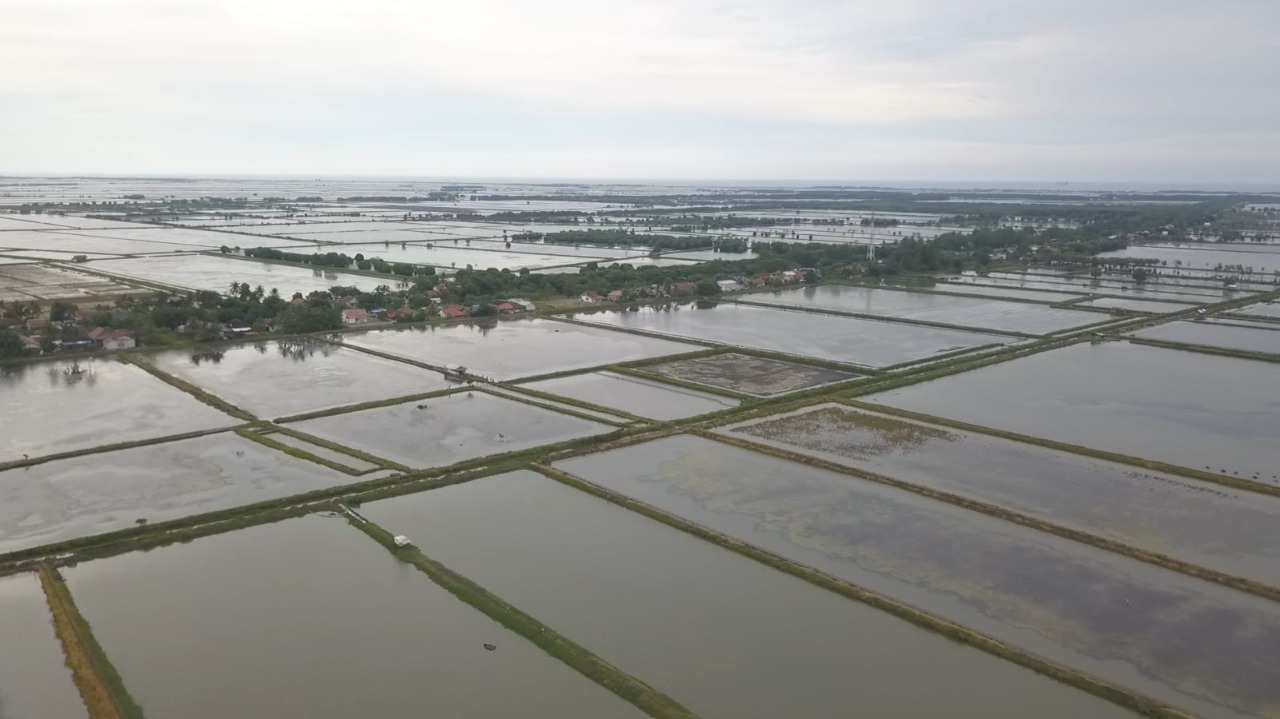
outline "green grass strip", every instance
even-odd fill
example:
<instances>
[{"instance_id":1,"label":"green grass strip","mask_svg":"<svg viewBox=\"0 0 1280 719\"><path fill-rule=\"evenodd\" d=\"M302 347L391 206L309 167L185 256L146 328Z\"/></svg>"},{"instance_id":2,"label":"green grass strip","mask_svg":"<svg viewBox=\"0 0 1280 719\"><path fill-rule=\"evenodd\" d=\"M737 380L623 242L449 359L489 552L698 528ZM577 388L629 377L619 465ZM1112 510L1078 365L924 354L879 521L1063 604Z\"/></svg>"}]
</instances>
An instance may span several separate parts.
<instances>
[{"instance_id":1,"label":"green grass strip","mask_svg":"<svg viewBox=\"0 0 1280 719\"><path fill-rule=\"evenodd\" d=\"M362 472L353 468L333 462L301 449L272 440L268 435L242 428L235 431L237 435L247 440L284 453L299 459L321 465L350 476L359 476Z\"/></svg>"},{"instance_id":2,"label":"green grass strip","mask_svg":"<svg viewBox=\"0 0 1280 719\"><path fill-rule=\"evenodd\" d=\"M696 715L670 697L611 664L470 580L428 557L415 547L396 548L391 534L373 522L348 514L349 523L372 538L402 561L415 567L437 584L459 599L530 642L545 652L656 719L696 719Z\"/></svg>"},{"instance_id":3,"label":"green grass strip","mask_svg":"<svg viewBox=\"0 0 1280 719\"><path fill-rule=\"evenodd\" d=\"M143 711L128 692L119 674L94 636L88 623L78 610L69 591L58 572L47 565L38 567L38 575L48 603L56 633L63 646L67 666L72 672L74 681L85 703L90 719L145 719Z\"/></svg>"},{"instance_id":4,"label":"green grass strip","mask_svg":"<svg viewBox=\"0 0 1280 719\"><path fill-rule=\"evenodd\" d=\"M462 386L456 386L428 392L371 401L297 414L274 419L275 424L285 424L391 406L441 397L456 393L466 388Z\"/></svg>"},{"instance_id":5,"label":"green grass strip","mask_svg":"<svg viewBox=\"0 0 1280 719\"><path fill-rule=\"evenodd\" d=\"M537 465L535 470L555 480L737 553L765 565L845 597L868 605L960 643L968 645L1129 709L1141 715L1161 719L1194 719L1191 715L1161 702L1095 676L1059 665L958 624L922 611L901 602L706 528L652 506L615 493L575 476L544 465Z\"/></svg>"}]
</instances>

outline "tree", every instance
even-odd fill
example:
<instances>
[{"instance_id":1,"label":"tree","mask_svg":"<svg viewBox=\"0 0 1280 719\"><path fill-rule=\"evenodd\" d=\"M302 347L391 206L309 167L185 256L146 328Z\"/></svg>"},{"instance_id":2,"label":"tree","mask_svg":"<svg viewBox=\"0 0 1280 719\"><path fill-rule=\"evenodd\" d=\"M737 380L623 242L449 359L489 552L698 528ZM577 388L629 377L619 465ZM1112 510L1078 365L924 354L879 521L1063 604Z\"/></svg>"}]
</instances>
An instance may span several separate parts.
<instances>
[{"instance_id":1,"label":"tree","mask_svg":"<svg viewBox=\"0 0 1280 719\"><path fill-rule=\"evenodd\" d=\"M698 296L702 297L720 295L721 289L715 280L710 278L704 278L696 283L695 287L695 291Z\"/></svg>"},{"instance_id":2,"label":"tree","mask_svg":"<svg viewBox=\"0 0 1280 719\"><path fill-rule=\"evenodd\" d=\"M61 322L71 318L76 310L75 306L65 302L56 301L51 305L50 316L50 320L54 322Z\"/></svg>"},{"instance_id":3,"label":"tree","mask_svg":"<svg viewBox=\"0 0 1280 719\"><path fill-rule=\"evenodd\" d=\"M1131 276L1138 284L1144 283L1148 280L1151 274L1149 270L1140 267L1133 270Z\"/></svg>"}]
</instances>

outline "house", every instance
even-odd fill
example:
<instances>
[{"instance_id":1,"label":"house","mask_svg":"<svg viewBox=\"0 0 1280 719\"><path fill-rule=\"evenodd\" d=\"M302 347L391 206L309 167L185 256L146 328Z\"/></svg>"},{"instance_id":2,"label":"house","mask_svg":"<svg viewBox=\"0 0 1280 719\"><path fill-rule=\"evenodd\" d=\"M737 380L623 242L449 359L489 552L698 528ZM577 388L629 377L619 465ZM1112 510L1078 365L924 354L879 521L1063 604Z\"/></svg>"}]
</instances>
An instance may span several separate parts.
<instances>
[{"instance_id":1,"label":"house","mask_svg":"<svg viewBox=\"0 0 1280 719\"><path fill-rule=\"evenodd\" d=\"M48 320L39 318L34 318L26 321L25 326L28 331L40 331L48 328Z\"/></svg>"},{"instance_id":2,"label":"house","mask_svg":"<svg viewBox=\"0 0 1280 719\"><path fill-rule=\"evenodd\" d=\"M87 334L87 337L94 342L100 343L111 334L111 330L101 327L96 327Z\"/></svg>"},{"instance_id":3,"label":"house","mask_svg":"<svg viewBox=\"0 0 1280 719\"><path fill-rule=\"evenodd\" d=\"M523 310L520 306L508 301L496 302L494 306L498 314L514 314Z\"/></svg>"},{"instance_id":4,"label":"house","mask_svg":"<svg viewBox=\"0 0 1280 719\"><path fill-rule=\"evenodd\" d=\"M411 307L405 306L397 309L387 310L384 315L385 319L392 320L392 321L400 319L410 319L414 316L414 311Z\"/></svg>"},{"instance_id":5,"label":"house","mask_svg":"<svg viewBox=\"0 0 1280 719\"><path fill-rule=\"evenodd\" d=\"M439 313L441 317L448 319L466 317L468 313L463 306L455 304L450 304L441 306Z\"/></svg>"},{"instance_id":6,"label":"house","mask_svg":"<svg viewBox=\"0 0 1280 719\"><path fill-rule=\"evenodd\" d=\"M35 337L20 334L18 338L22 346L23 351L39 355L43 354L40 340Z\"/></svg>"},{"instance_id":7,"label":"house","mask_svg":"<svg viewBox=\"0 0 1280 719\"><path fill-rule=\"evenodd\" d=\"M731 279L727 279L725 280L720 280L716 283L722 293L728 293L740 291L744 288L738 281Z\"/></svg>"},{"instance_id":8,"label":"house","mask_svg":"<svg viewBox=\"0 0 1280 719\"><path fill-rule=\"evenodd\" d=\"M581 294L579 300L585 303L592 304L599 303L603 301L602 295L594 291L588 291Z\"/></svg>"},{"instance_id":9,"label":"house","mask_svg":"<svg viewBox=\"0 0 1280 719\"><path fill-rule=\"evenodd\" d=\"M678 282L673 285L673 291L678 294L694 294L696 290L696 285L692 282Z\"/></svg>"},{"instance_id":10,"label":"house","mask_svg":"<svg viewBox=\"0 0 1280 719\"><path fill-rule=\"evenodd\" d=\"M114 351L126 349L131 349L136 347L136 341L132 334L127 330L120 329L112 331L105 337L101 341L104 350L110 351Z\"/></svg>"},{"instance_id":11,"label":"house","mask_svg":"<svg viewBox=\"0 0 1280 719\"><path fill-rule=\"evenodd\" d=\"M526 312L534 312L536 309L536 305L532 302L528 300L520 298L512 298L507 301L519 306Z\"/></svg>"},{"instance_id":12,"label":"house","mask_svg":"<svg viewBox=\"0 0 1280 719\"><path fill-rule=\"evenodd\" d=\"M372 318L367 311L361 308L343 309L342 314L343 323L348 325L363 324L371 322Z\"/></svg>"},{"instance_id":13,"label":"house","mask_svg":"<svg viewBox=\"0 0 1280 719\"><path fill-rule=\"evenodd\" d=\"M613 302L619 302L623 301L624 297L622 290L616 289L608 293L607 297L608 301Z\"/></svg>"},{"instance_id":14,"label":"house","mask_svg":"<svg viewBox=\"0 0 1280 719\"><path fill-rule=\"evenodd\" d=\"M73 255L72 262L75 263L83 263L88 261L88 256L83 254Z\"/></svg>"},{"instance_id":15,"label":"house","mask_svg":"<svg viewBox=\"0 0 1280 719\"><path fill-rule=\"evenodd\" d=\"M393 537L393 544L398 548L412 547L412 542L406 535L397 535Z\"/></svg>"}]
</instances>

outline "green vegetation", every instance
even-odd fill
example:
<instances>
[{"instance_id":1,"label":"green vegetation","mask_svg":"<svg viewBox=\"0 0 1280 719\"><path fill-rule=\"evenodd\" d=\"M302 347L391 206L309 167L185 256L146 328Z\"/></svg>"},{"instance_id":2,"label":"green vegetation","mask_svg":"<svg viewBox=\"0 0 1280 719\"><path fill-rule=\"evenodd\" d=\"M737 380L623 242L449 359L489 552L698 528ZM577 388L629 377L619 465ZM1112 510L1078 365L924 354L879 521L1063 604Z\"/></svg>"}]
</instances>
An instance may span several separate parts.
<instances>
[{"instance_id":1,"label":"green vegetation","mask_svg":"<svg viewBox=\"0 0 1280 719\"><path fill-rule=\"evenodd\" d=\"M40 565L37 571L52 617L55 632L63 647L67 666L71 671L74 682L86 706L90 719L144 719L143 711L128 693L121 678L94 637L88 624L76 607L69 591L57 571L46 565Z\"/></svg>"},{"instance_id":2,"label":"green vegetation","mask_svg":"<svg viewBox=\"0 0 1280 719\"><path fill-rule=\"evenodd\" d=\"M348 513L349 523L375 540L402 561L419 569L434 582L461 600L598 684L634 705L648 715L657 719L696 719L694 714L671 698L609 663L468 579L428 557L415 547L397 547L390 532L363 518Z\"/></svg>"}]
</instances>

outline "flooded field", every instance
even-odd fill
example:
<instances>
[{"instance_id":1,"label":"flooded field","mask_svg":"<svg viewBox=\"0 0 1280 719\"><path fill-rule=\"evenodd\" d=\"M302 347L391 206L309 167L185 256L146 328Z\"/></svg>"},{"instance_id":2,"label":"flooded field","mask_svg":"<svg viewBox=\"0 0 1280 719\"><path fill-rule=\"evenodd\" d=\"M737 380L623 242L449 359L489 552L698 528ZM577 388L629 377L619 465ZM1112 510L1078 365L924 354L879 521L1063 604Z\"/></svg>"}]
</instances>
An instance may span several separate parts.
<instances>
[{"instance_id":1,"label":"flooded field","mask_svg":"<svg viewBox=\"0 0 1280 719\"><path fill-rule=\"evenodd\" d=\"M75 231L53 232L42 231L6 233L0 236L0 245L7 248L105 256L123 256L139 254L178 253L191 253L211 249L154 240L134 240Z\"/></svg>"},{"instance_id":2,"label":"flooded field","mask_svg":"<svg viewBox=\"0 0 1280 719\"><path fill-rule=\"evenodd\" d=\"M639 719L640 712L456 599L341 519L312 516L201 539L189 543L87 563L63 572L78 606L148 719L224 719L228 717L401 718L435 716L563 718L573 716ZM485 642L499 647L486 652Z\"/></svg>"},{"instance_id":3,"label":"flooded field","mask_svg":"<svg viewBox=\"0 0 1280 719\"><path fill-rule=\"evenodd\" d=\"M87 718L87 712L74 685L70 671L64 664L64 654L55 633L45 598L38 579L33 573L0 578L0 707L0 717L7 719Z\"/></svg>"},{"instance_id":4,"label":"flooded field","mask_svg":"<svg viewBox=\"0 0 1280 719\"><path fill-rule=\"evenodd\" d=\"M1280 354L1280 332L1272 329L1255 329L1202 322L1180 321L1160 325L1132 333L1135 337L1263 353Z\"/></svg>"},{"instance_id":5,"label":"flooded field","mask_svg":"<svg viewBox=\"0 0 1280 719\"><path fill-rule=\"evenodd\" d=\"M1195 306L1190 304L1126 298L1111 298L1107 297L1087 300L1079 303L1075 306L1126 310L1161 314L1165 313L1185 311Z\"/></svg>"},{"instance_id":6,"label":"flooded field","mask_svg":"<svg viewBox=\"0 0 1280 719\"><path fill-rule=\"evenodd\" d=\"M415 468L439 467L493 454L512 452L613 431L614 427L475 391L464 392L421 401L302 421L290 426L300 431Z\"/></svg>"},{"instance_id":7,"label":"flooded field","mask_svg":"<svg viewBox=\"0 0 1280 719\"><path fill-rule=\"evenodd\" d=\"M1245 307L1235 311L1237 314L1275 318L1280 318L1280 301L1274 301L1263 302Z\"/></svg>"},{"instance_id":8,"label":"flooded field","mask_svg":"<svg viewBox=\"0 0 1280 719\"><path fill-rule=\"evenodd\" d=\"M754 293L740 297L744 301L790 307L800 307L960 325L976 328L1036 334L1043 334L1107 320L1105 317L1028 303L974 298L970 299L936 294L838 285L826 285L767 293Z\"/></svg>"},{"instance_id":9,"label":"flooded field","mask_svg":"<svg viewBox=\"0 0 1280 719\"><path fill-rule=\"evenodd\" d=\"M341 335L343 343L437 365L458 364L481 376L505 380L696 351L703 347L543 319L521 319L431 327L415 327Z\"/></svg>"},{"instance_id":10,"label":"flooded field","mask_svg":"<svg viewBox=\"0 0 1280 719\"><path fill-rule=\"evenodd\" d=\"M704 309L693 304L654 308L647 307L631 312L607 311L574 315L581 321L658 333L856 365L880 367L930 359L937 355L984 346L1010 343L1011 337L878 321L721 303Z\"/></svg>"},{"instance_id":11,"label":"flooded field","mask_svg":"<svg viewBox=\"0 0 1280 719\"><path fill-rule=\"evenodd\" d=\"M994 428L1278 485L1274 424L1280 405L1280 364L1108 341L1098 345L1085 343L865 397L867 401Z\"/></svg>"},{"instance_id":12,"label":"flooded field","mask_svg":"<svg viewBox=\"0 0 1280 719\"><path fill-rule=\"evenodd\" d=\"M201 255L152 257L94 261L88 265L95 271L190 289L226 292L231 283L238 282L278 290L286 299L297 291L305 295L315 291L326 291L335 286L353 286L368 292L379 285L388 283L387 279L335 271L331 269L314 269L247 260Z\"/></svg>"},{"instance_id":13,"label":"flooded field","mask_svg":"<svg viewBox=\"0 0 1280 719\"><path fill-rule=\"evenodd\" d=\"M904 420L836 405L827 405L724 428L721 432L996 505L1043 520L1191 562L1198 565L1280 587L1280 541L1273 529L1280 524L1279 499L995 437Z\"/></svg>"},{"instance_id":14,"label":"flooded field","mask_svg":"<svg viewBox=\"0 0 1280 719\"><path fill-rule=\"evenodd\" d=\"M228 432L204 437L61 460L0 472L0 553L134 527L140 519L152 523L284 497L361 480L263 446Z\"/></svg>"},{"instance_id":15,"label":"flooded field","mask_svg":"<svg viewBox=\"0 0 1280 719\"><path fill-rule=\"evenodd\" d=\"M72 301L94 299L109 303L116 297L126 294L136 294L141 291L135 287L96 276L41 264L19 264L0 268L0 289L9 301L21 302L63 300Z\"/></svg>"},{"instance_id":16,"label":"flooded field","mask_svg":"<svg viewBox=\"0 0 1280 719\"><path fill-rule=\"evenodd\" d=\"M380 466L346 454L307 441L282 432L274 432L265 436L271 441L305 451L318 457L338 464L359 472L372 471Z\"/></svg>"},{"instance_id":17,"label":"flooded field","mask_svg":"<svg viewBox=\"0 0 1280 719\"><path fill-rule=\"evenodd\" d=\"M735 407L739 404L738 400L630 376L606 372L563 377L522 385L531 389L624 411L640 417L659 420L679 419Z\"/></svg>"},{"instance_id":18,"label":"flooded field","mask_svg":"<svg viewBox=\"0 0 1280 719\"><path fill-rule=\"evenodd\" d=\"M1022 289L1007 287L988 286L973 284L963 284L956 282L940 282L930 288L940 292L975 295L999 298L1007 298L1027 300L1048 303L1055 303L1083 297L1084 293L1057 292L1048 290Z\"/></svg>"},{"instance_id":19,"label":"flooded field","mask_svg":"<svg viewBox=\"0 0 1280 719\"><path fill-rule=\"evenodd\" d=\"M369 258L378 257L389 262L402 262L448 268L464 269L469 266L480 270L492 268L517 270L525 268L531 269L573 263L581 260L559 255L515 251L502 249L502 245L481 247L479 242L470 247L454 245L449 241L430 247L425 244L388 245L378 244L355 244L342 246L341 251L352 256L359 252Z\"/></svg>"},{"instance_id":20,"label":"flooded field","mask_svg":"<svg viewBox=\"0 0 1280 719\"><path fill-rule=\"evenodd\" d=\"M4 411L0 413L0 462L45 455L239 424L238 420L201 403L189 395L158 380L137 367L108 359L72 363L56 361L0 368L0 390Z\"/></svg>"},{"instance_id":21,"label":"flooded field","mask_svg":"<svg viewBox=\"0 0 1280 719\"><path fill-rule=\"evenodd\" d=\"M302 340L257 343L197 350L184 350L151 354L145 358L161 370L182 378L258 416L271 418L351 404L436 391L451 386L441 374L323 342Z\"/></svg>"},{"instance_id":22,"label":"flooded field","mask_svg":"<svg viewBox=\"0 0 1280 719\"><path fill-rule=\"evenodd\" d=\"M804 563L1062 663L1095 674L1201 714L1218 717L1280 715L1280 653L1273 651L1280 639L1280 605L885 486L694 437L681 436L560 462L556 466L606 487L793 560Z\"/></svg>"},{"instance_id":23,"label":"flooded field","mask_svg":"<svg viewBox=\"0 0 1280 719\"><path fill-rule=\"evenodd\" d=\"M1280 254L1273 251L1250 250L1205 249L1190 247L1177 248L1169 247L1151 247L1136 245L1121 250L1099 254L1098 258L1149 259L1158 260L1171 267L1178 263L1183 267L1198 269L1212 269L1220 265L1252 267L1257 272L1270 272L1275 269L1280 269Z\"/></svg>"},{"instance_id":24,"label":"flooded field","mask_svg":"<svg viewBox=\"0 0 1280 719\"><path fill-rule=\"evenodd\" d=\"M693 358L645 366L643 371L666 377L761 397L768 397L853 379L863 375L734 353L725 353L708 357Z\"/></svg>"},{"instance_id":25,"label":"flooded field","mask_svg":"<svg viewBox=\"0 0 1280 719\"><path fill-rule=\"evenodd\" d=\"M1185 288L1159 285L1152 283L1140 285L1132 281L1116 280L1069 279L1058 280L1037 276L1016 279L979 276L962 278L961 282L973 282L978 286L1019 288L1081 294L1122 294L1151 300L1202 303L1225 300L1239 295L1222 289Z\"/></svg>"},{"instance_id":26,"label":"flooded field","mask_svg":"<svg viewBox=\"0 0 1280 719\"><path fill-rule=\"evenodd\" d=\"M922 631L911 625L533 473L520 472L367 505L360 510L382 526L407 533L443 563L464 574L618 666L676 699L705 719L845 718L852 715L875 717L1058 718L1131 716L1127 712L1013 665Z\"/></svg>"}]
</instances>

